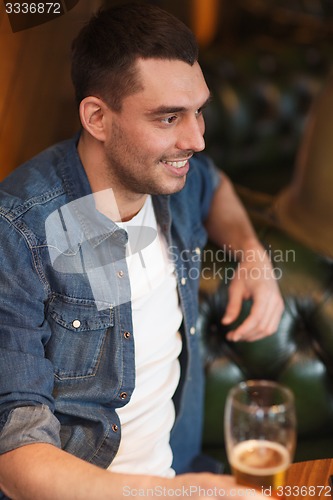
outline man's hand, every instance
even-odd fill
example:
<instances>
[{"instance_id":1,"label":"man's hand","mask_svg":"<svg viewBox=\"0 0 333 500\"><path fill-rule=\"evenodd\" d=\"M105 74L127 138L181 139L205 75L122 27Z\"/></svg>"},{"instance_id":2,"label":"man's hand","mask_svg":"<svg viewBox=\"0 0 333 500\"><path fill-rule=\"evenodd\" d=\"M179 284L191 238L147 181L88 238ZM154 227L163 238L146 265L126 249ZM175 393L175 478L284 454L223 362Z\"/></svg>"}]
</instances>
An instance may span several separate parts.
<instances>
[{"instance_id":1,"label":"man's hand","mask_svg":"<svg viewBox=\"0 0 333 500\"><path fill-rule=\"evenodd\" d=\"M229 332L227 338L234 341L242 340L247 341L254 341L274 333L277 329L283 310L283 303L269 257L264 249L260 244L246 211L234 190L231 182L225 174L221 174L221 182L215 192L206 224L207 229L210 240L222 248L225 245L235 253L239 263L229 289L229 300L225 314L222 319L223 324L228 325L236 320L241 310L243 300L252 299L253 303L250 314L244 322L233 331Z\"/></svg>"},{"instance_id":2,"label":"man's hand","mask_svg":"<svg viewBox=\"0 0 333 500\"><path fill-rule=\"evenodd\" d=\"M278 327L284 307L272 266L264 248L257 246L243 253L235 272L229 288L229 298L227 307L224 315L221 321L225 326L236 320L241 310L243 300L252 298L253 302L249 316L244 320L242 324L233 331L230 331L227 336L228 340L235 341L254 341L275 333Z\"/></svg>"}]
</instances>

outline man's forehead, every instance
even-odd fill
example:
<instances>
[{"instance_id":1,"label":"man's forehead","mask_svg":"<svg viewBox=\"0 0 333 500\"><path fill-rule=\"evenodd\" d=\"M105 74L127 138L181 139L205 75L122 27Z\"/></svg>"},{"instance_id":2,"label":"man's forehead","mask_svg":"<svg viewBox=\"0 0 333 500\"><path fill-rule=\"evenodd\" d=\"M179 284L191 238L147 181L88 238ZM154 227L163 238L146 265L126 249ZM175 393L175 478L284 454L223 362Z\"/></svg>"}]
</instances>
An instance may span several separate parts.
<instances>
[{"instance_id":1,"label":"man's forehead","mask_svg":"<svg viewBox=\"0 0 333 500\"><path fill-rule=\"evenodd\" d=\"M178 60L150 59L137 59L137 66L138 76L142 89L138 93L149 101L154 101L157 106L170 105L178 107L188 107L187 101L196 101L199 105L203 105L207 99L209 99L210 93L198 62L191 65L185 62Z\"/></svg>"},{"instance_id":2,"label":"man's forehead","mask_svg":"<svg viewBox=\"0 0 333 500\"><path fill-rule=\"evenodd\" d=\"M188 75L195 73L199 74L203 77L199 63L197 61L192 65L184 61L176 59L147 58L146 58L137 58L136 62L135 64L138 72L144 77L157 77L166 73L171 75L176 74L179 76L183 75L185 77Z\"/></svg>"}]
</instances>

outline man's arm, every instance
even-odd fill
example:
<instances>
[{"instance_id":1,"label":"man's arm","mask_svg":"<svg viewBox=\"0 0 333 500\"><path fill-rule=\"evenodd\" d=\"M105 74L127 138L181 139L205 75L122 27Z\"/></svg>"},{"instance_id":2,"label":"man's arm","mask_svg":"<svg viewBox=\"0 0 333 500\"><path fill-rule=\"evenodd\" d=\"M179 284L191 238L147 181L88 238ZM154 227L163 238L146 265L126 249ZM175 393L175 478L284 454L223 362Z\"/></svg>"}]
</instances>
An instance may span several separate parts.
<instances>
[{"instance_id":1,"label":"man's arm","mask_svg":"<svg viewBox=\"0 0 333 500\"><path fill-rule=\"evenodd\" d=\"M6 453L0 456L0 489L13 500L123 500L127 497L140 496L161 497L190 496L195 500L208 498L231 497L237 500L249 497L253 500L261 500L269 498L252 490L247 496L248 488L238 486L230 475L216 475L208 473L179 475L172 479L150 476L113 473L99 468L69 454L49 444L31 444ZM216 491L216 495L212 496L212 491Z\"/></svg>"},{"instance_id":2,"label":"man's arm","mask_svg":"<svg viewBox=\"0 0 333 500\"><path fill-rule=\"evenodd\" d=\"M119 477L118 482L110 482L107 472L97 467L75 457L50 444L37 443L20 447L12 451L7 452L0 456L0 489L8 496L13 499L60 499L64 500L90 498L111 498L111 490L115 494L114 498L121 497L122 476Z\"/></svg>"},{"instance_id":3,"label":"man's arm","mask_svg":"<svg viewBox=\"0 0 333 500\"><path fill-rule=\"evenodd\" d=\"M269 257L257 238L246 212L235 192L229 179L224 174L222 180L215 192L206 225L211 241L222 247L226 245L228 249L232 249L239 261L238 267L229 288L229 299L226 311L221 321L225 324L230 324L237 318L240 312L243 300L251 298L253 302L250 315L246 319L238 328L228 334L228 340L244 340L253 341L274 333L277 329L284 308L282 300Z\"/></svg>"}]
</instances>

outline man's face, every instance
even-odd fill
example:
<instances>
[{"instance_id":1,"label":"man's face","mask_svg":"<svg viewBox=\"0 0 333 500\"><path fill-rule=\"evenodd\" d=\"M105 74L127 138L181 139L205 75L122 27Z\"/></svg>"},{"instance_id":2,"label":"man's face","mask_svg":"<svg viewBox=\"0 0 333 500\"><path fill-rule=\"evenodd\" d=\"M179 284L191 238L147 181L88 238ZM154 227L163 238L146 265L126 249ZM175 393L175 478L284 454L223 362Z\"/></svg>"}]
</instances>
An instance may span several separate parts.
<instances>
[{"instance_id":1,"label":"man's face","mask_svg":"<svg viewBox=\"0 0 333 500\"><path fill-rule=\"evenodd\" d=\"M209 98L209 92L198 62L191 66L185 62L174 60L138 59L137 66L143 90L124 98L121 112L117 113L110 111L106 118L108 124L105 145L107 178L114 190L130 196L134 194L170 194L183 189L189 167L189 159L194 153L203 150L205 145L203 137L205 127L202 110Z\"/></svg>"}]
</instances>

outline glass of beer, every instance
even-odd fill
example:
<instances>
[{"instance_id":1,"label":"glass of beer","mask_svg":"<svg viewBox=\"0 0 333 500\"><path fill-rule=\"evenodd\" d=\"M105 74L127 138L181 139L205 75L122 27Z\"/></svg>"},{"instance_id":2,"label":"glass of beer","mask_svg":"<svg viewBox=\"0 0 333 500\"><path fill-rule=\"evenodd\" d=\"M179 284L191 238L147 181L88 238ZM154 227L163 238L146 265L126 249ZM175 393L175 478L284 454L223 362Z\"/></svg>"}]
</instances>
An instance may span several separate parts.
<instances>
[{"instance_id":1,"label":"glass of beer","mask_svg":"<svg viewBox=\"0 0 333 500\"><path fill-rule=\"evenodd\" d=\"M237 483L255 488L262 492L270 494L283 491L286 472L293 459L296 441L296 419L293 394L289 389L273 381L259 380L248 380L241 383L231 389L226 402L224 426L227 455L232 471Z\"/></svg>"}]
</instances>

